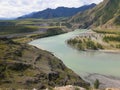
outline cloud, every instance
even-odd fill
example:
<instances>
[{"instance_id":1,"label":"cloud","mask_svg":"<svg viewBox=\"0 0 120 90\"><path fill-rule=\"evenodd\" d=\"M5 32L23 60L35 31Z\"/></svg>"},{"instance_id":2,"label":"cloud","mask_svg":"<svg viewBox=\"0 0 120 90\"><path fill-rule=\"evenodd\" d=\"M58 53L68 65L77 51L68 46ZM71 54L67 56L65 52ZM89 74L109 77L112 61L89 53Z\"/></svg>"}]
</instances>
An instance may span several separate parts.
<instances>
[{"instance_id":1,"label":"cloud","mask_svg":"<svg viewBox=\"0 0 120 90\"><path fill-rule=\"evenodd\" d=\"M103 1L104 0L82 0L85 4L96 3L97 4Z\"/></svg>"},{"instance_id":2,"label":"cloud","mask_svg":"<svg viewBox=\"0 0 120 90\"><path fill-rule=\"evenodd\" d=\"M102 1L103 0L0 0L0 17L7 18L11 18L20 16L26 14L33 12L42 10L48 8L55 8L60 6L71 7L79 7L85 4L96 3L98 3Z\"/></svg>"}]
</instances>

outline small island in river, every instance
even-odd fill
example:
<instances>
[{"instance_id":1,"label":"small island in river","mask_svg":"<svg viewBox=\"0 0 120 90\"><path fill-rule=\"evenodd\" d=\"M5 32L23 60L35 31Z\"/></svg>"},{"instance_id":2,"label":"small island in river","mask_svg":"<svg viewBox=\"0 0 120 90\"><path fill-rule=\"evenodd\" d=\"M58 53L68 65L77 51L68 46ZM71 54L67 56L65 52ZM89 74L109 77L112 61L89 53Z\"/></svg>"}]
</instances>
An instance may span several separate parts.
<instances>
[{"instance_id":1,"label":"small island in river","mask_svg":"<svg viewBox=\"0 0 120 90\"><path fill-rule=\"evenodd\" d=\"M70 38L72 39L67 40L67 44L73 47L73 48L77 48L76 49L85 51L86 50L97 50L107 52L120 52L120 31L118 30L88 30L88 31L81 35L76 36L75 38Z\"/></svg>"}]
</instances>

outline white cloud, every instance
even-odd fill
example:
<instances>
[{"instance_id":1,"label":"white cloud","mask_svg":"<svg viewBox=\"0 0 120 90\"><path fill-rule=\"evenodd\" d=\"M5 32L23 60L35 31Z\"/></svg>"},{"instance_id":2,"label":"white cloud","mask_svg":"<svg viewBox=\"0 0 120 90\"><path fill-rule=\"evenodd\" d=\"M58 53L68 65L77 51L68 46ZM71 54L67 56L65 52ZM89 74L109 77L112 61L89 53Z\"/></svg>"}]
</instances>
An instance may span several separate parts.
<instances>
[{"instance_id":1,"label":"white cloud","mask_svg":"<svg viewBox=\"0 0 120 90\"><path fill-rule=\"evenodd\" d=\"M97 4L103 1L104 0L82 0L85 4L96 3Z\"/></svg>"},{"instance_id":2,"label":"white cloud","mask_svg":"<svg viewBox=\"0 0 120 90\"><path fill-rule=\"evenodd\" d=\"M19 16L33 12L42 10L48 8L55 8L60 6L71 7L79 7L85 4L96 3L98 3L102 1L103 0L60 0L62 1L58 0L0 0L0 17L7 18L15 17Z\"/></svg>"}]
</instances>

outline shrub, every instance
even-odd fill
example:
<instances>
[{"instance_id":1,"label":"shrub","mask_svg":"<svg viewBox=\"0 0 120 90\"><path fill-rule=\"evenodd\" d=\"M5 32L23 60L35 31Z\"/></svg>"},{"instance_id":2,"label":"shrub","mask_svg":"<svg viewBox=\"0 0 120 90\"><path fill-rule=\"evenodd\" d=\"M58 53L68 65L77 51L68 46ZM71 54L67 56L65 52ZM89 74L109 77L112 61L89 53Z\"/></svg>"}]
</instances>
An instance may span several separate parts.
<instances>
[{"instance_id":1,"label":"shrub","mask_svg":"<svg viewBox=\"0 0 120 90\"><path fill-rule=\"evenodd\" d=\"M103 39L105 42L114 41L120 42L120 36L105 36Z\"/></svg>"},{"instance_id":2,"label":"shrub","mask_svg":"<svg viewBox=\"0 0 120 90\"><path fill-rule=\"evenodd\" d=\"M118 44L117 43L116 48L120 49L120 44Z\"/></svg>"},{"instance_id":3,"label":"shrub","mask_svg":"<svg viewBox=\"0 0 120 90\"><path fill-rule=\"evenodd\" d=\"M98 43L97 44L97 48L102 49L104 49L102 45Z\"/></svg>"},{"instance_id":4,"label":"shrub","mask_svg":"<svg viewBox=\"0 0 120 90\"><path fill-rule=\"evenodd\" d=\"M9 65L9 69L11 70L18 71L23 71L29 68L31 66L26 64L20 63L15 63L11 65Z\"/></svg>"},{"instance_id":5,"label":"shrub","mask_svg":"<svg viewBox=\"0 0 120 90\"><path fill-rule=\"evenodd\" d=\"M120 25L120 15L114 20L116 21L114 21L116 25Z\"/></svg>"},{"instance_id":6,"label":"shrub","mask_svg":"<svg viewBox=\"0 0 120 90\"><path fill-rule=\"evenodd\" d=\"M89 39L87 43L86 41L87 48L90 49L97 50L97 48L94 42L90 40Z\"/></svg>"},{"instance_id":7,"label":"shrub","mask_svg":"<svg viewBox=\"0 0 120 90\"><path fill-rule=\"evenodd\" d=\"M94 88L97 89L99 88L100 83L98 79L96 79L96 81L94 83Z\"/></svg>"}]
</instances>

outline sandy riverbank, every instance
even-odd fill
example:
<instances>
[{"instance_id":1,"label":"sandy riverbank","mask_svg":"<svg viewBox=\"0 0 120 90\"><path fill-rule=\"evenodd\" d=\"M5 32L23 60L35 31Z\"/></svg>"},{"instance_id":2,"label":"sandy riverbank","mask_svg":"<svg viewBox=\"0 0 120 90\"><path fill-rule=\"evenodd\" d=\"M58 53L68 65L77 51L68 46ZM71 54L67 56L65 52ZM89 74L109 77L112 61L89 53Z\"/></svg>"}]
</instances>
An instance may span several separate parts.
<instances>
[{"instance_id":1,"label":"sandy riverbank","mask_svg":"<svg viewBox=\"0 0 120 90\"><path fill-rule=\"evenodd\" d=\"M100 52L111 53L116 53L120 54L120 50L99 50Z\"/></svg>"},{"instance_id":2,"label":"sandy riverbank","mask_svg":"<svg viewBox=\"0 0 120 90\"><path fill-rule=\"evenodd\" d=\"M94 73L92 74L87 74L84 76L84 80L85 79L91 83L93 86L93 84L97 78L100 82L100 88L99 86L100 89L111 88L120 88L120 78L116 77L103 75Z\"/></svg>"}]
</instances>

